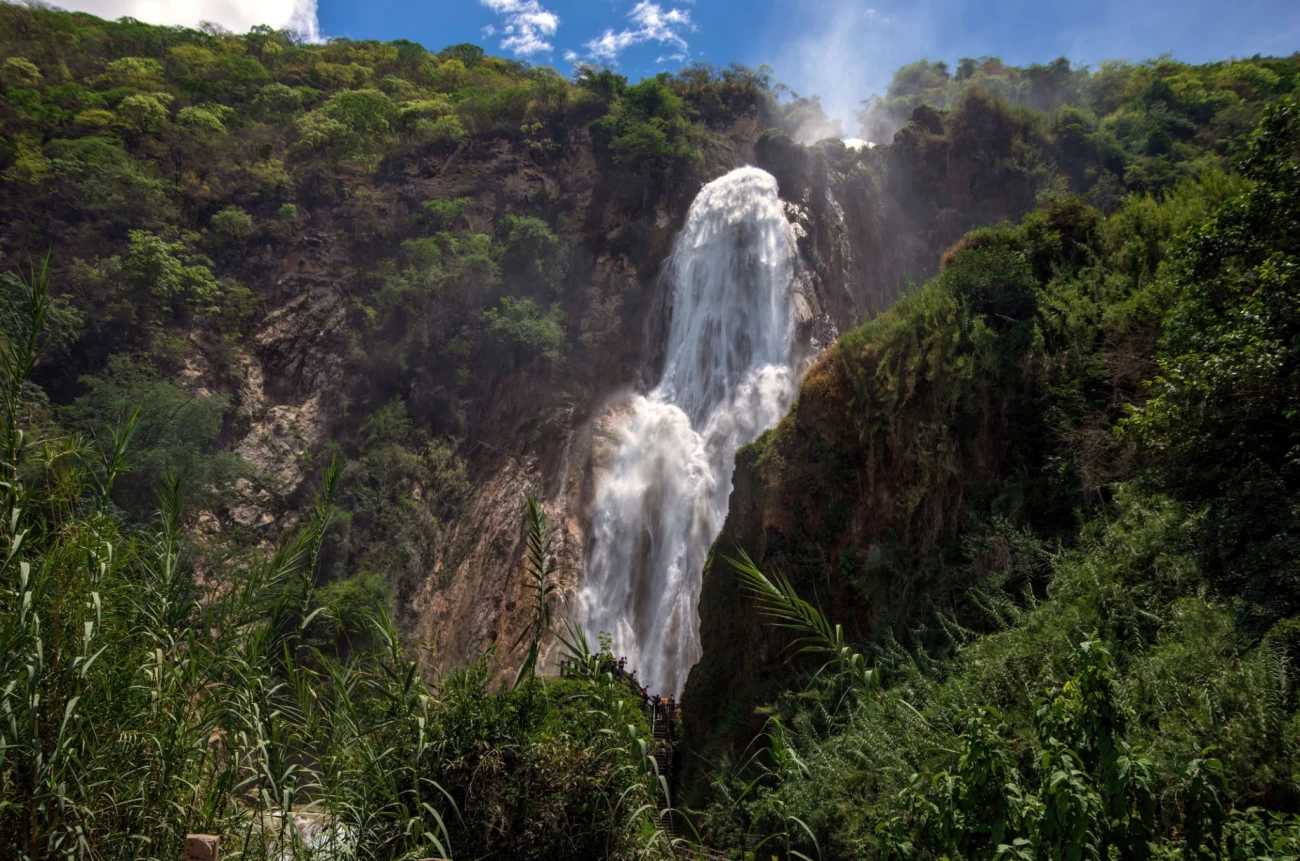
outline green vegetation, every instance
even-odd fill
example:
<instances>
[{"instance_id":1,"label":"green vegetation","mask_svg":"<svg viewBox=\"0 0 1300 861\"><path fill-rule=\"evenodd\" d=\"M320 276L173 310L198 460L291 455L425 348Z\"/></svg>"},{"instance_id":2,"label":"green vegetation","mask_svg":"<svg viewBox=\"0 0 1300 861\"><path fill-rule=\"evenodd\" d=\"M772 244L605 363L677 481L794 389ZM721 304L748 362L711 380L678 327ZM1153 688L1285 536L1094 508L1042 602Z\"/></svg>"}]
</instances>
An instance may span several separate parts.
<instances>
[{"instance_id":1,"label":"green vegetation","mask_svg":"<svg viewBox=\"0 0 1300 861\"><path fill-rule=\"evenodd\" d=\"M728 629L689 690L697 827L714 847L794 858L1300 858L1299 542L1300 144L1300 58L1009 67L992 58L907 65L860 117L875 150L795 143L838 133L814 96L792 94L766 70L697 65L632 83L609 69L583 68L571 79L460 44L434 52L408 41L302 44L285 32L171 28L0 2L0 444L0 858L176 858L185 831L223 833L225 858L661 858L672 854L655 813L663 800L643 714L625 688L602 676L580 630L554 631L557 563L541 508L529 504L522 666L485 651L470 665L435 673L400 643L417 590L446 587L463 554L478 451L514 458L546 425L531 413L599 396L609 371L594 343L643 330L650 251L664 236L659 221L737 150L728 136L757 122L756 154L792 200L822 201L827 183L885 253L860 262L885 297L907 277L936 276L845 337L810 371L792 415L738 455L739 475L774 515L757 529L727 536L707 568L702 609L742 621L763 613L783 631ZM294 497L232 451L258 412L324 386L330 439L287 449L320 495ZM282 535L212 515L233 500L265 503ZM566 654L573 678L547 677L547 642ZM580 174L584 204L569 206L554 177ZM594 267L632 286L593 298ZM253 379L259 350L284 378ZM292 814L313 822L315 846L304 844ZM49 271L15 274L53 249Z\"/></svg>"},{"instance_id":2,"label":"green vegetation","mask_svg":"<svg viewBox=\"0 0 1300 861\"><path fill-rule=\"evenodd\" d=\"M552 304L559 300L572 231L542 199L533 211L468 217L468 200L411 200L384 182L383 172L412 159L445 159L463 145L497 139L526 146L538 160L562 151L590 124L611 158L609 168L656 182L674 168L698 165L709 139L705 128L765 99L762 82L742 69L716 73L704 66L631 86L614 74L583 71L573 83L553 71L489 56L470 44L432 52L408 41L299 44L287 33L258 28L246 34L161 27L7 3L0 6L0 58L5 99L0 118L0 219L7 224L5 254L59 249L57 285L85 321L78 340L96 356L89 370L98 371L109 354L128 352L167 355L181 328L228 335L255 316L258 298L241 285L266 282L262 248L289 244L298 232L324 224L371 277L355 301L356 323L371 322L370 335L355 346L365 357L355 369L376 395L357 405L360 418L397 394L425 391L434 400L411 404L435 434L465 432L461 404L490 390L495 374L520 372L534 359L557 362L570 338ZM389 370L423 363L435 381L394 387ZM494 360L503 343L509 346L509 361ZM76 373L55 388L75 389Z\"/></svg>"},{"instance_id":3,"label":"green vegetation","mask_svg":"<svg viewBox=\"0 0 1300 861\"><path fill-rule=\"evenodd\" d=\"M675 162L690 162L699 158L696 130L691 123L684 103L670 85L671 79L666 73L630 86L620 80L613 83L611 90L612 99L610 112L593 126L593 133L601 144L607 148L616 163L647 163L666 166ZM594 89L605 85L593 79L590 72L584 83Z\"/></svg>"},{"instance_id":4,"label":"green vegetation","mask_svg":"<svg viewBox=\"0 0 1300 861\"><path fill-rule=\"evenodd\" d=\"M331 466L305 525L273 554L253 553L245 564L209 568L193 551L177 472L162 476L157 519L147 527L123 517L111 504L121 479L131 477L138 413L93 439L61 430L28 384L52 310L43 272L35 274L15 303L23 312L0 344L0 535L5 547L0 576L0 858L174 859L187 831L223 834L223 858L412 858L455 854L479 858L669 857L668 838L654 826L657 786L654 760L647 755L648 726L628 688L601 674L579 631L566 637L569 679L541 679L530 672L509 692L491 692L492 652L426 683L382 608L357 606L377 596L365 578L317 588L340 472ZM146 408L170 407L166 388L121 361L81 408L84 416L111 409L139 385ZM548 574L554 570L545 518L531 505L529 565L541 571L531 655L550 630ZM196 470L175 441L152 443L143 460L152 469ZM334 624L363 625L372 645L338 654ZM368 424L372 443L382 444L405 430L396 409Z\"/></svg>"},{"instance_id":5,"label":"green vegetation","mask_svg":"<svg viewBox=\"0 0 1300 861\"><path fill-rule=\"evenodd\" d=\"M859 118L868 139L885 142L921 108L951 108L973 93L987 94L1024 110L1053 142L1054 154L1078 193L1091 193L1099 200L1115 200L1119 192L1165 189L1206 169L1239 147L1267 103L1300 87L1300 67L1294 58L1253 58L1193 66L1165 57L1144 63L1109 61L1096 68L1074 67L1063 57L1045 65L1012 67L993 57L960 60L954 73L946 63L922 60L897 70L884 96L868 100Z\"/></svg>"},{"instance_id":6,"label":"green vegetation","mask_svg":"<svg viewBox=\"0 0 1300 861\"><path fill-rule=\"evenodd\" d=\"M947 255L940 275L840 341L834 354L811 372L791 417L740 456L742 465L783 495L779 505L808 507L813 534L786 534L762 563L790 577L766 576L744 556L736 574L757 609L801 637L794 684L767 706L766 747L747 759L725 756L712 776L703 829L718 846L739 846L743 834L775 835L808 858L1292 858L1300 856L1300 821L1295 818L1300 737L1296 692L1295 474L1300 273L1300 104L1286 99L1266 109L1229 175L1208 173L1162 196L1131 196L1108 218L1076 202L1058 202L1021 222L971 233ZM833 601L846 626L834 626L797 591L813 591ZM872 547L852 544L844 522L869 517ZM720 549L707 577L722 577Z\"/></svg>"},{"instance_id":7,"label":"green vegetation","mask_svg":"<svg viewBox=\"0 0 1300 861\"><path fill-rule=\"evenodd\" d=\"M132 426L132 470L116 479L112 499L142 522L147 522L155 506L155 490L169 475L196 491L202 501L208 501L208 495L230 489L229 485L246 471L236 454L212 450L229 403L223 395L194 396L157 376L149 365L121 354L109 358L104 375L84 378L86 393L60 412L61 424L91 440L110 440L125 427Z\"/></svg>"}]
</instances>

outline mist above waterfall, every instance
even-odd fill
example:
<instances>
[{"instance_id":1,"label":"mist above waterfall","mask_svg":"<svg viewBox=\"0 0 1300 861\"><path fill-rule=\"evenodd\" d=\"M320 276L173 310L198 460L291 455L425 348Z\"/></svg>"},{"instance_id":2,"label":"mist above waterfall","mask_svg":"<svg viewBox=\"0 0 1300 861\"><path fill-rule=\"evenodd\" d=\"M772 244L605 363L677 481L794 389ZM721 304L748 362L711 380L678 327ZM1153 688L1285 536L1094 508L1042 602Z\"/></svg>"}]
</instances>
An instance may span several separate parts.
<instances>
[{"instance_id":1,"label":"mist above waterfall","mask_svg":"<svg viewBox=\"0 0 1300 861\"><path fill-rule=\"evenodd\" d=\"M799 7L799 28L793 34L787 21L775 23L771 40L773 51L763 58L792 89L806 97L817 94L824 115L803 117L790 131L793 139L808 146L826 138L858 137L879 143L889 142L897 126L882 125L878 116L869 128L860 127L859 115L866 99L886 93L894 70L916 58L916 45L934 43L935 32L950 15L942 0L923 0L892 9L873 0L808 0Z\"/></svg>"},{"instance_id":2,"label":"mist above waterfall","mask_svg":"<svg viewBox=\"0 0 1300 861\"><path fill-rule=\"evenodd\" d=\"M790 290L796 252L772 175L746 166L705 185L693 203L668 265L672 301L665 364L659 384L647 394L636 396L620 431L613 463L597 478L581 608L588 632L609 631L619 654L627 656L646 682L663 693L678 693L700 652L697 611L701 569L725 518L736 450L776 423L789 408L798 382L792 367L794 328Z\"/></svg>"}]
</instances>

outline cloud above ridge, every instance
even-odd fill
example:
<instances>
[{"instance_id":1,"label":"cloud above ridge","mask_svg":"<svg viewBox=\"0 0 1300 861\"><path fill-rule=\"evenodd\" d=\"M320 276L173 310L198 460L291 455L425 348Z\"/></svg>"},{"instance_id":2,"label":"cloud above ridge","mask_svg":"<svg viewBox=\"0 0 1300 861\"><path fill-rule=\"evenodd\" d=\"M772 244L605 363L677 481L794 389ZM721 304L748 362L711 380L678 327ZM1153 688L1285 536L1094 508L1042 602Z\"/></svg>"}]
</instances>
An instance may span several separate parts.
<instances>
[{"instance_id":1,"label":"cloud above ridge","mask_svg":"<svg viewBox=\"0 0 1300 861\"><path fill-rule=\"evenodd\" d=\"M294 29L310 42L322 39L315 0L62 0L56 4L77 11L82 11L110 20L126 16L152 24L194 27L205 21L217 24L234 32L242 33L257 25Z\"/></svg>"},{"instance_id":2,"label":"cloud above ridge","mask_svg":"<svg viewBox=\"0 0 1300 861\"><path fill-rule=\"evenodd\" d=\"M680 8L665 9L653 0L640 0L628 15L631 26L618 31L608 28L599 36L585 43L588 57L595 60L616 64L619 55L630 47L649 42L658 42L673 53L660 56L659 62L669 59L684 61L690 57L689 45L683 34L695 29L688 11Z\"/></svg>"},{"instance_id":3,"label":"cloud above ridge","mask_svg":"<svg viewBox=\"0 0 1300 861\"><path fill-rule=\"evenodd\" d=\"M513 52L517 57L528 57L553 51L554 46L550 39L557 33L560 20L557 15L541 6L539 0L480 0L481 4L500 16L503 22L501 30L503 37L500 43L501 50ZM484 31L485 36L497 32L490 24Z\"/></svg>"}]
</instances>

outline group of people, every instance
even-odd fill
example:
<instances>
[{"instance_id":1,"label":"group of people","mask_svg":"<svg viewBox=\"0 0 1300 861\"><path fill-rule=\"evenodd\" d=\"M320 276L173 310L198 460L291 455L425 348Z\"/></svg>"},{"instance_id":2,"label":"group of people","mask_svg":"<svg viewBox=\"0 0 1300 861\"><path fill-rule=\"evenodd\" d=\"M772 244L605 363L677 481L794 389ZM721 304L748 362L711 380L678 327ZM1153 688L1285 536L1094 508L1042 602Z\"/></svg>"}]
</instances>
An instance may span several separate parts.
<instances>
[{"instance_id":1,"label":"group of people","mask_svg":"<svg viewBox=\"0 0 1300 861\"><path fill-rule=\"evenodd\" d=\"M661 720L673 721L680 716L680 706L676 701L673 695L669 695L666 699L657 694L653 695L648 695L646 686L641 686L643 704L650 708L654 719Z\"/></svg>"},{"instance_id":2,"label":"group of people","mask_svg":"<svg viewBox=\"0 0 1300 861\"><path fill-rule=\"evenodd\" d=\"M628 679L639 688L644 706L651 711L654 720L661 720L674 721L681 716L681 706L671 694L666 699L657 694L648 694L648 685L638 685L635 672L629 673L626 668L627 657L620 657L617 661L606 659L600 661L599 668L602 673L608 672L621 679Z\"/></svg>"},{"instance_id":3,"label":"group of people","mask_svg":"<svg viewBox=\"0 0 1300 861\"><path fill-rule=\"evenodd\" d=\"M612 673L618 678L630 678L635 680L635 672L629 673L625 670L627 658L621 657L616 662L611 659L602 659L599 663L599 671L602 673Z\"/></svg>"}]
</instances>

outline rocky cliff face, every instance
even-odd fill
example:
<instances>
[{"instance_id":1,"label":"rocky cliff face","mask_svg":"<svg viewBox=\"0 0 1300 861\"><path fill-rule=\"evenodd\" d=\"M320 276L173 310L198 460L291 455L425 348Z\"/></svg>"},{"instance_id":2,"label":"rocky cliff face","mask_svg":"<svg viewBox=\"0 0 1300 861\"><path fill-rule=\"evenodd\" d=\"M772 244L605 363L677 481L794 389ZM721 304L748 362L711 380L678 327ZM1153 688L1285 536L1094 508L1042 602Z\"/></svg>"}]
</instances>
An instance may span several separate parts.
<instances>
[{"instance_id":1,"label":"rocky cliff face","mask_svg":"<svg viewBox=\"0 0 1300 861\"><path fill-rule=\"evenodd\" d=\"M763 132L760 117L749 115L725 130L701 173L657 195L612 186L601 175L590 152L579 149L548 170L501 148L481 163L461 155L440 167L438 176L409 181L439 183L417 193L470 196L481 213L508 211L543 192L553 195L589 238L572 276L583 280L582 301L569 309L583 349L583 359L540 392L533 383L501 386L469 438L478 442L476 496L454 539L471 547L456 563L454 573L427 577L411 605L419 641L432 643L440 661L463 661L488 643L510 644L527 614L515 564L522 550L518 532L525 486L541 493L560 528L560 550L568 567L561 594L569 610L582 579L586 524L590 522L595 477L608 460L624 395L655 380L663 346L664 290L658 272L695 193L704 182L741 164L756 163L777 175L801 252L794 288L803 361L810 364L844 330L891 303L909 283L920 282L937 270L941 252L970 228L1021 215L1034 202L1034 180L1011 177L999 185L986 179L988 161L1009 156L1024 129L997 123L1003 112L976 100L950 119L951 130L923 118L904 129L895 145L874 151L849 151L833 140L809 149ZM780 492L763 499L747 470L738 470L732 508L783 507ZM704 618L704 637L727 640L729 626L757 630L743 609L730 607ZM745 674L715 689L734 690ZM979 136L962 131L970 125L984 129ZM737 524L753 520L734 514Z\"/></svg>"},{"instance_id":2,"label":"rocky cliff face","mask_svg":"<svg viewBox=\"0 0 1300 861\"><path fill-rule=\"evenodd\" d=\"M539 155L521 141L475 141L450 153L381 166L368 201L371 219L393 218L427 200L465 198L470 227L487 233L504 214L545 209L576 227L578 238L567 261L565 325L577 343L569 360L547 372L504 374L459 427L469 465L473 494L443 540L448 552L420 562L413 585L399 590L399 620L437 666L464 662L487 645L509 646L527 614L517 569L524 490L539 494L560 529L560 549L567 567L562 597L569 606L579 584L594 478L609 455L610 433L625 393L654 382L661 357L665 298L659 270L694 195L705 182L739 165L755 162L777 176L801 253L794 291L804 363L810 362L845 329L890 303L908 283L933 273L941 250L969 227L1016 215L1029 204L1016 183L975 188L976 164L1009 147L1018 129L996 129L970 153L954 156L967 143L942 128L914 122L891 147L853 152L832 141L809 149L793 144L753 110L713 134L706 161L695 171L656 182L601 164L584 130L559 154ZM237 360L235 449L265 476L257 486L245 481L220 515L269 539L297 522L297 508L329 447L349 420L351 368L359 338L348 312L366 277L342 241L365 229L344 210L321 207L249 262L268 310ZM757 502L748 471L738 470L732 506L744 510ZM198 363L193 384L221 387ZM705 637L716 638L716 615L705 620ZM724 624L748 625L741 613ZM505 675L511 656L499 654Z\"/></svg>"},{"instance_id":3,"label":"rocky cliff face","mask_svg":"<svg viewBox=\"0 0 1300 861\"><path fill-rule=\"evenodd\" d=\"M539 495L560 530L559 550L567 567L562 595L566 602L580 581L583 537L593 471L599 468L617 394L653 372L662 307L658 270L696 190L705 180L751 160L762 122L753 112L716 132L706 161L697 172L654 186L634 173L601 166L587 134L577 134L562 154L538 158L524 143L495 140L464 145L449 156L386 166L376 175L371 206L382 215L407 211L422 200L467 199L465 216L473 230L489 233L503 214L534 211L541 200L554 216L577 226L578 239L566 264L570 282L564 307L566 329L577 337L571 358L539 379L536 373L515 373L496 380L488 397L474 405L461 429L473 492L443 541L448 551L425 561L414 588L399 590L399 617L410 637L437 666L465 662L489 644L507 649L527 614L518 569L525 490ZM239 418L232 448L258 469L260 482L242 481L218 517L271 539L298 521L297 509L330 446L348 424L353 354L359 340L347 312L364 276L341 240L356 228L343 214L324 209L310 212L306 228L267 247L253 264L264 274L258 290L269 307L237 363L241 378L234 385ZM190 383L220 388L221 383L199 366ZM502 676L508 673L512 656L500 653Z\"/></svg>"}]
</instances>

